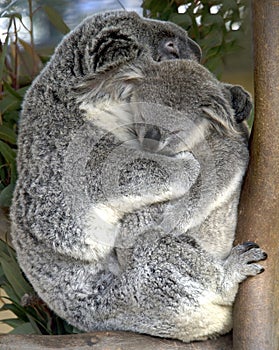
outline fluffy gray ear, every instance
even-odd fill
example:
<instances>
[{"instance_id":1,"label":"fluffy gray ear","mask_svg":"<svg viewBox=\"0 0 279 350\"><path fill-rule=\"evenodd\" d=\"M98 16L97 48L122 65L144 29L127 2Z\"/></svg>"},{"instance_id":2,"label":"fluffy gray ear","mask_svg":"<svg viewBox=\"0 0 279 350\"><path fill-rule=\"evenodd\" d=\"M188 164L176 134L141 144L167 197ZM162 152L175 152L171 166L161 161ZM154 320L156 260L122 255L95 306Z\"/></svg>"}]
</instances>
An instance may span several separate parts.
<instances>
[{"instance_id":1,"label":"fluffy gray ear","mask_svg":"<svg viewBox=\"0 0 279 350\"><path fill-rule=\"evenodd\" d=\"M191 51L191 55L190 55L192 59L197 60L199 62L201 61L202 53L200 46L194 41L192 39L188 38L188 41L189 47Z\"/></svg>"},{"instance_id":2,"label":"fluffy gray ear","mask_svg":"<svg viewBox=\"0 0 279 350\"><path fill-rule=\"evenodd\" d=\"M228 94L228 98L235 113L235 119L237 123L241 123L241 122L249 117L253 106L252 103L251 95L240 86L236 85L224 84L224 89L227 96Z\"/></svg>"},{"instance_id":3,"label":"fluffy gray ear","mask_svg":"<svg viewBox=\"0 0 279 350\"><path fill-rule=\"evenodd\" d=\"M96 73L106 71L122 65L123 63L127 63L137 58L141 54L141 49L138 44L135 38L134 39L131 35L127 35L121 28L115 27L103 29L95 38L92 44L88 46L86 54L87 56L87 61L89 62L91 73L95 72Z\"/></svg>"}]
</instances>

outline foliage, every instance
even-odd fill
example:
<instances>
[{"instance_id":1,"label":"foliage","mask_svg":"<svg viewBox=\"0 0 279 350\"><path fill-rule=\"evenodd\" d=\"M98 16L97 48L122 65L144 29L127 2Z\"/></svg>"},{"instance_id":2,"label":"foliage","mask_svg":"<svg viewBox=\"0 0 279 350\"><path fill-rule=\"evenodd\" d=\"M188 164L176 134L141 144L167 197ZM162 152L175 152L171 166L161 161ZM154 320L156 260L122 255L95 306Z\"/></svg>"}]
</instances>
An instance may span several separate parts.
<instances>
[{"instance_id":1,"label":"foliage","mask_svg":"<svg viewBox=\"0 0 279 350\"><path fill-rule=\"evenodd\" d=\"M244 22L247 10L247 0L163 0L159 1L155 0L144 0L142 5L144 13L146 17L164 20L168 20L174 22L188 31L190 37L196 41L201 46L203 54L203 63L208 69L212 71L218 76L220 75L222 70L224 57L228 54L240 47L240 41L243 35L244 27Z\"/></svg>"}]
</instances>

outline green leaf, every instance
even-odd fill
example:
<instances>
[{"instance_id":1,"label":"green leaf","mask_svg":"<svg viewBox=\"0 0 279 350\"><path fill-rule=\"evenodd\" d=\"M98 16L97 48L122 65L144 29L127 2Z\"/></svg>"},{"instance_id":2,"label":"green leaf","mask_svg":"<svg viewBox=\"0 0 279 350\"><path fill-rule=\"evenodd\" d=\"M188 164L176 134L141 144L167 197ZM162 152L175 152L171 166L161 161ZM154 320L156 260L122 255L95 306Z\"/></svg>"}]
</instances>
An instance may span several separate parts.
<instances>
[{"instance_id":1,"label":"green leaf","mask_svg":"<svg viewBox=\"0 0 279 350\"><path fill-rule=\"evenodd\" d=\"M40 57L36 51L35 51L34 47L27 42L20 38L19 37L19 42L23 48L26 56L26 62L30 63L26 65L26 69L28 73L29 76L33 76L35 74L33 73L39 72L42 67L42 63Z\"/></svg>"},{"instance_id":2,"label":"green leaf","mask_svg":"<svg viewBox=\"0 0 279 350\"><path fill-rule=\"evenodd\" d=\"M10 326L11 327L15 328L19 326L20 326L25 323L23 320L16 318L12 319L2 319L0 322L4 323Z\"/></svg>"},{"instance_id":3,"label":"green leaf","mask_svg":"<svg viewBox=\"0 0 279 350\"><path fill-rule=\"evenodd\" d=\"M1 288L5 291L6 295L12 300L14 300L18 303L20 303L20 301L18 297L13 289L9 284L10 283L3 283L5 284L1 284Z\"/></svg>"},{"instance_id":4,"label":"green leaf","mask_svg":"<svg viewBox=\"0 0 279 350\"><path fill-rule=\"evenodd\" d=\"M221 30L214 29L210 31L210 32L206 37L201 40L201 45L202 45L204 50L208 50L214 47L220 47L222 44L223 38L223 34Z\"/></svg>"},{"instance_id":5,"label":"green leaf","mask_svg":"<svg viewBox=\"0 0 279 350\"><path fill-rule=\"evenodd\" d=\"M223 17L221 15L217 14L211 15L213 14L206 14L202 19L202 24L206 26L217 25L219 26L223 24L224 22Z\"/></svg>"},{"instance_id":6,"label":"green leaf","mask_svg":"<svg viewBox=\"0 0 279 350\"><path fill-rule=\"evenodd\" d=\"M6 122L8 123L8 127L13 128L14 126L17 122L19 118L19 111L17 110L13 110L11 111L7 111L3 116L2 114L2 119ZM1 101L0 103L1 105Z\"/></svg>"},{"instance_id":7,"label":"green leaf","mask_svg":"<svg viewBox=\"0 0 279 350\"><path fill-rule=\"evenodd\" d=\"M187 29L189 27L192 25L192 20L190 16L186 13L180 14L176 13L178 14L171 14L171 16L169 18L170 21L175 23L180 26Z\"/></svg>"},{"instance_id":8,"label":"green leaf","mask_svg":"<svg viewBox=\"0 0 279 350\"><path fill-rule=\"evenodd\" d=\"M18 12L10 12L4 11L2 12L1 12L0 16L3 18L9 18L13 19L14 18L19 18L17 19L22 20L22 14Z\"/></svg>"},{"instance_id":9,"label":"green leaf","mask_svg":"<svg viewBox=\"0 0 279 350\"><path fill-rule=\"evenodd\" d=\"M46 14L49 20L55 27L57 29L63 34L65 35L66 34L70 31L69 27L67 26L58 12L51 7L46 5L42 6L42 7Z\"/></svg>"},{"instance_id":10,"label":"green leaf","mask_svg":"<svg viewBox=\"0 0 279 350\"><path fill-rule=\"evenodd\" d=\"M10 207L12 200L13 193L15 185L14 183L11 183L1 191L0 196L0 206L5 207Z\"/></svg>"},{"instance_id":11,"label":"green leaf","mask_svg":"<svg viewBox=\"0 0 279 350\"><path fill-rule=\"evenodd\" d=\"M20 300L21 300L22 296L26 294L33 293L33 290L31 286L24 278L17 262L11 257L7 258L1 254L0 255L0 262L2 266L3 270L3 271L9 283Z\"/></svg>"},{"instance_id":12,"label":"green leaf","mask_svg":"<svg viewBox=\"0 0 279 350\"><path fill-rule=\"evenodd\" d=\"M23 87L17 90L17 92L21 97L22 98L23 98L26 92L29 88L30 86L29 85L24 87Z\"/></svg>"},{"instance_id":13,"label":"green leaf","mask_svg":"<svg viewBox=\"0 0 279 350\"><path fill-rule=\"evenodd\" d=\"M33 328L30 322L26 322L28 323L22 323L24 324L20 325L12 330L9 334L24 334L22 335L29 334L36 334L36 333Z\"/></svg>"},{"instance_id":14,"label":"green leaf","mask_svg":"<svg viewBox=\"0 0 279 350\"><path fill-rule=\"evenodd\" d=\"M16 306L19 304L12 304L6 303L1 307L0 312L2 311L6 311L8 310L14 313L18 318L27 322L28 320L25 310L21 307ZM2 298L2 299L6 299L10 300L9 298L3 297Z\"/></svg>"},{"instance_id":15,"label":"green leaf","mask_svg":"<svg viewBox=\"0 0 279 350\"><path fill-rule=\"evenodd\" d=\"M15 251L11 248L9 246L6 241L5 241L2 239L0 239L0 254L5 254L8 258L12 253L15 258L16 254ZM0 267L1 275L3 275L3 270L0 264Z\"/></svg>"},{"instance_id":16,"label":"green leaf","mask_svg":"<svg viewBox=\"0 0 279 350\"><path fill-rule=\"evenodd\" d=\"M2 53L0 57L0 81L4 80L3 79L3 74L5 66L5 60L7 52L8 44L9 40L9 36L7 35L5 39L4 45L2 47Z\"/></svg>"},{"instance_id":17,"label":"green leaf","mask_svg":"<svg viewBox=\"0 0 279 350\"><path fill-rule=\"evenodd\" d=\"M6 94L2 100L0 102L0 109L2 114L3 114L9 111L19 110L21 105L21 101L20 101L13 96L9 95Z\"/></svg>"},{"instance_id":18,"label":"green leaf","mask_svg":"<svg viewBox=\"0 0 279 350\"><path fill-rule=\"evenodd\" d=\"M16 144L16 133L10 128L4 125L0 125L0 139L4 141L8 142L14 145Z\"/></svg>"},{"instance_id":19,"label":"green leaf","mask_svg":"<svg viewBox=\"0 0 279 350\"><path fill-rule=\"evenodd\" d=\"M238 10L238 5L236 1L234 0L223 0L222 3L222 10L225 11L231 10L235 11Z\"/></svg>"},{"instance_id":20,"label":"green leaf","mask_svg":"<svg viewBox=\"0 0 279 350\"><path fill-rule=\"evenodd\" d=\"M22 100L22 98L15 89L12 88L10 84L8 84L5 80L3 83L4 87L9 93L9 94L13 96L20 101Z\"/></svg>"},{"instance_id":21,"label":"green leaf","mask_svg":"<svg viewBox=\"0 0 279 350\"><path fill-rule=\"evenodd\" d=\"M8 145L2 141L0 139L0 152L8 164L14 163L15 161L16 155L16 151L13 149Z\"/></svg>"}]
</instances>

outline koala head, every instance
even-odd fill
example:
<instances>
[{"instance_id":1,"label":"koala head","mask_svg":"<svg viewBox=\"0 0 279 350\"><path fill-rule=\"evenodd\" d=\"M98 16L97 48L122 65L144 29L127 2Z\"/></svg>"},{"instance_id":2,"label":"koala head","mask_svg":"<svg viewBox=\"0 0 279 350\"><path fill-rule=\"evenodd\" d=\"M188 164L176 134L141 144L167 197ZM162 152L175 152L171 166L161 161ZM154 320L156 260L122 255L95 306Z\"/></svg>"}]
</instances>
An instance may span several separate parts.
<instances>
[{"instance_id":1,"label":"koala head","mask_svg":"<svg viewBox=\"0 0 279 350\"><path fill-rule=\"evenodd\" d=\"M71 35L67 40L76 43L77 48L82 49L81 53L83 56L82 62L84 74L107 70L124 63L131 62L141 54L144 54L151 59L158 62L166 60L187 58L199 61L201 57L201 51L198 45L188 37L187 33L183 29L172 23L155 20L145 19L141 17L135 12L115 11L95 15L86 19Z\"/></svg>"},{"instance_id":2,"label":"koala head","mask_svg":"<svg viewBox=\"0 0 279 350\"><path fill-rule=\"evenodd\" d=\"M247 137L248 133L245 119L249 116L252 104L250 96L242 87L224 84L220 82L205 68L193 60L182 60L159 62L150 62L141 60L134 65L94 75L91 80L87 80L80 85L82 108L87 109L91 101L97 101L96 108L98 109L99 102L103 106L112 106L121 103L128 103L132 106L138 103L137 108L131 111L133 118L115 117L119 122L113 123L111 118L103 121L98 119L99 126L115 128L121 124L125 125L131 123L135 124L135 134L144 142L148 139L156 141L166 140L167 136L163 132L164 127L172 137L180 135L187 125L187 120L197 125L207 125L207 130L212 130L212 128L220 134L235 138ZM146 127L141 128L142 124Z\"/></svg>"}]
</instances>

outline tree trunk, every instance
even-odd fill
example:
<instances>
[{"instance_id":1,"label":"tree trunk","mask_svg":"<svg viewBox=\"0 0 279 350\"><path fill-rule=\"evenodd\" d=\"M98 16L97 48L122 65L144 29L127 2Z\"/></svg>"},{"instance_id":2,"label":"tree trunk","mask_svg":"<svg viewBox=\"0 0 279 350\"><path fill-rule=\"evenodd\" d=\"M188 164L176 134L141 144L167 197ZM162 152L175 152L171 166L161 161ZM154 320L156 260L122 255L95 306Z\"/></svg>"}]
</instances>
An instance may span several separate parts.
<instances>
[{"instance_id":1,"label":"tree trunk","mask_svg":"<svg viewBox=\"0 0 279 350\"><path fill-rule=\"evenodd\" d=\"M240 202L237 235L237 243L245 241L256 241L268 254L268 259L263 264L266 269L264 273L256 277L250 278L241 285L235 305L234 314L234 331L233 340L234 350L279 350L279 231L279 110L279 0L252 0L254 60L255 106L255 118L250 143L250 163L244 184Z\"/></svg>"}]
</instances>

